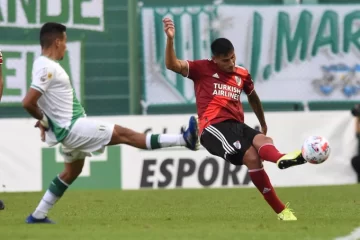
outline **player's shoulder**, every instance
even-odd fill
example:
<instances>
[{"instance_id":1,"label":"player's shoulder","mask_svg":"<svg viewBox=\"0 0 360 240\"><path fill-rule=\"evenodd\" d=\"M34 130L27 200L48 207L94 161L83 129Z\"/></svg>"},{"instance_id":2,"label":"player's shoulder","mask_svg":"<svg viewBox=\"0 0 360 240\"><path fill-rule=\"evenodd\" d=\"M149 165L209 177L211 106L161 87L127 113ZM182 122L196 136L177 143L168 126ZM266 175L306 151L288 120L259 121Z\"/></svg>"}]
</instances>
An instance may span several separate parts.
<instances>
[{"instance_id":1,"label":"player's shoulder","mask_svg":"<svg viewBox=\"0 0 360 240\"><path fill-rule=\"evenodd\" d=\"M50 59L46 57L41 55L42 56L37 57L34 61L34 64L51 64L53 61Z\"/></svg>"},{"instance_id":2,"label":"player's shoulder","mask_svg":"<svg viewBox=\"0 0 360 240\"><path fill-rule=\"evenodd\" d=\"M248 69L242 66L236 65L235 68L237 70L235 70L237 74L245 76L248 76L249 74L249 73Z\"/></svg>"},{"instance_id":3,"label":"player's shoulder","mask_svg":"<svg viewBox=\"0 0 360 240\"><path fill-rule=\"evenodd\" d=\"M188 62L192 62L198 65L205 65L210 64L212 63L212 59L199 59L190 61L188 59Z\"/></svg>"},{"instance_id":4,"label":"player's shoulder","mask_svg":"<svg viewBox=\"0 0 360 240\"><path fill-rule=\"evenodd\" d=\"M33 63L33 71L36 71L42 69L55 70L57 66L56 62L48 58L43 56L39 56L38 59L37 57Z\"/></svg>"},{"instance_id":5,"label":"player's shoulder","mask_svg":"<svg viewBox=\"0 0 360 240\"><path fill-rule=\"evenodd\" d=\"M211 68L211 64L214 62L210 59L197 59L199 60L188 61L189 71L195 71L203 73L200 75L202 75L207 72L209 72L212 67ZM198 76L199 78L199 75Z\"/></svg>"}]
</instances>

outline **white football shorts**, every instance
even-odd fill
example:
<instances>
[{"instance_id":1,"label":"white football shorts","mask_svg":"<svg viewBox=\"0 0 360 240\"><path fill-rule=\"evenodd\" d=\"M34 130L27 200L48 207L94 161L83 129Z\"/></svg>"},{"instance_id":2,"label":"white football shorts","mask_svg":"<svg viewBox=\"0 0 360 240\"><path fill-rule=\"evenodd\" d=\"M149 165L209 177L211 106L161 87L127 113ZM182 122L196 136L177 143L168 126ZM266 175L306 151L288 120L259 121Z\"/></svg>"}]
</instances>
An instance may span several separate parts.
<instances>
[{"instance_id":1,"label":"white football shorts","mask_svg":"<svg viewBox=\"0 0 360 240\"><path fill-rule=\"evenodd\" d=\"M96 152L100 153L104 152L106 145L110 142L113 132L115 124L93 120L86 118L79 118L74 124L71 129L68 135L62 142L61 149L61 153L65 159L65 162L72 162L77 160L81 160L88 156L92 156L91 152Z\"/></svg>"}]
</instances>

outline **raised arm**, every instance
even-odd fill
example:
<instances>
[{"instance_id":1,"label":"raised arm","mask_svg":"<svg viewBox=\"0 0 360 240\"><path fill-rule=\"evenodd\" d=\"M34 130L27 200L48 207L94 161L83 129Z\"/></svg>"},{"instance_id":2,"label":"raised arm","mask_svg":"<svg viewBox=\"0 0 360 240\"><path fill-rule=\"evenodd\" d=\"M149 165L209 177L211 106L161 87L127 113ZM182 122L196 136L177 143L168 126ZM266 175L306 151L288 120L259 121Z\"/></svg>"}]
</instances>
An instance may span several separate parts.
<instances>
[{"instance_id":1,"label":"raised arm","mask_svg":"<svg viewBox=\"0 0 360 240\"><path fill-rule=\"evenodd\" d=\"M167 36L166 50L165 55L165 62L166 68L172 71L180 74L186 78L189 74L189 65L187 61L181 60L176 57L176 54L174 49L174 45L175 27L173 22L170 18L167 18L163 19L164 30Z\"/></svg>"}]
</instances>

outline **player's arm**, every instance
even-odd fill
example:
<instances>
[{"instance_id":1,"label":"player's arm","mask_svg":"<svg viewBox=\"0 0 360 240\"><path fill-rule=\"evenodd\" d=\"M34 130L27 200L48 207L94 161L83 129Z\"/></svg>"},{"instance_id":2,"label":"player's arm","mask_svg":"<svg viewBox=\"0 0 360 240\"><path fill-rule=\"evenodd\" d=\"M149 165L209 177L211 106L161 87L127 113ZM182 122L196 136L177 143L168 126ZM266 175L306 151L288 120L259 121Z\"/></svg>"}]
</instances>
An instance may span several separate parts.
<instances>
[{"instance_id":1,"label":"player's arm","mask_svg":"<svg viewBox=\"0 0 360 240\"><path fill-rule=\"evenodd\" d=\"M44 67L34 71L32 78L33 78L31 86L22 102L23 107L30 115L36 119L38 119L43 127L48 128L49 124L48 120L46 116L39 107L37 103L41 96L46 92L52 81L54 74L54 70L48 67Z\"/></svg>"},{"instance_id":2,"label":"player's arm","mask_svg":"<svg viewBox=\"0 0 360 240\"><path fill-rule=\"evenodd\" d=\"M42 95L42 93L40 91L33 88L30 88L22 102L22 105L25 110L33 117L34 117L35 119L42 120L45 116L39 107L37 103L40 98Z\"/></svg>"},{"instance_id":3,"label":"player's arm","mask_svg":"<svg viewBox=\"0 0 360 240\"><path fill-rule=\"evenodd\" d=\"M177 59L174 48L173 43L173 39L172 39L168 37L167 40L166 46L165 61L166 68L172 71L180 74L185 77L187 77L189 72L188 64L186 61Z\"/></svg>"},{"instance_id":4,"label":"player's arm","mask_svg":"<svg viewBox=\"0 0 360 240\"><path fill-rule=\"evenodd\" d=\"M166 17L163 21L164 26L164 30L167 36L166 50L165 55L165 62L166 68L172 71L180 74L186 78L189 74L189 66L187 62L188 61L180 60L176 57L176 54L174 48L174 43L175 29L174 24L172 20Z\"/></svg>"},{"instance_id":5,"label":"player's arm","mask_svg":"<svg viewBox=\"0 0 360 240\"><path fill-rule=\"evenodd\" d=\"M245 79L244 86L245 93L247 94L248 100L249 103L258 119L261 126L262 131L266 136L267 131L267 127L266 123L263 109L262 104L259 97L254 88L254 84L250 74L247 75L249 76Z\"/></svg>"},{"instance_id":6,"label":"player's arm","mask_svg":"<svg viewBox=\"0 0 360 240\"><path fill-rule=\"evenodd\" d=\"M255 90L253 90L248 96L248 101L252 108L259 121L261 126L266 126L265 118L263 109L262 104L259 97L258 96Z\"/></svg>"},{"instance_id":7,"label":"player's arm","mask_svg":"<svg viewBox=\"0 0 360 240\"><path fill-rule=\"evenodd\" d=\"M38 106L37 102L42 95L42 92L32 87L31 87L22 102L24 108L30 115L38 120L35 125L35 127L40 129L40 136L42 141L44 142L45 140L45 132L48 131L49 127L49 123L48 119Z\"/></svg>"},{"instance_id":8,"label":"player's arm","mask_svg":"<svg viewBox=\"0 0 360 240\"><path fill-rule=\"evenodd\" d=\"M2 54L0 50L0 101L1 101L3 93L3 88L4 84L2 70L2 62L3 64Z\"/></svg>"}]
</instances>

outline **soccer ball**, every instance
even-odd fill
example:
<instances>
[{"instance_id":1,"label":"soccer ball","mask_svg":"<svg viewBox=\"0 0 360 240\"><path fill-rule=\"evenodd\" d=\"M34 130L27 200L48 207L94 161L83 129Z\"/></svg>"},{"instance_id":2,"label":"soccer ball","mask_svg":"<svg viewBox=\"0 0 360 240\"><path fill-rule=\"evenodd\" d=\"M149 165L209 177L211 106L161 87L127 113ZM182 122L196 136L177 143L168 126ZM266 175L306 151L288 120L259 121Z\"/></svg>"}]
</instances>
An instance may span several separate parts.
<instances>
[{"instance_id":1,"label":"soccer ball","mask_svg":"<svg viewBox=\"0 0 360 240\"><path fill-rule=\"evenodd\" d=\"M330 154L330 148L329 143L327 139L321 136L309 136L304 142L302 146L302 155L305 160L310 163L314 164L318 164L322 163L327 160Z\"/></svg>"}]
</instances>

